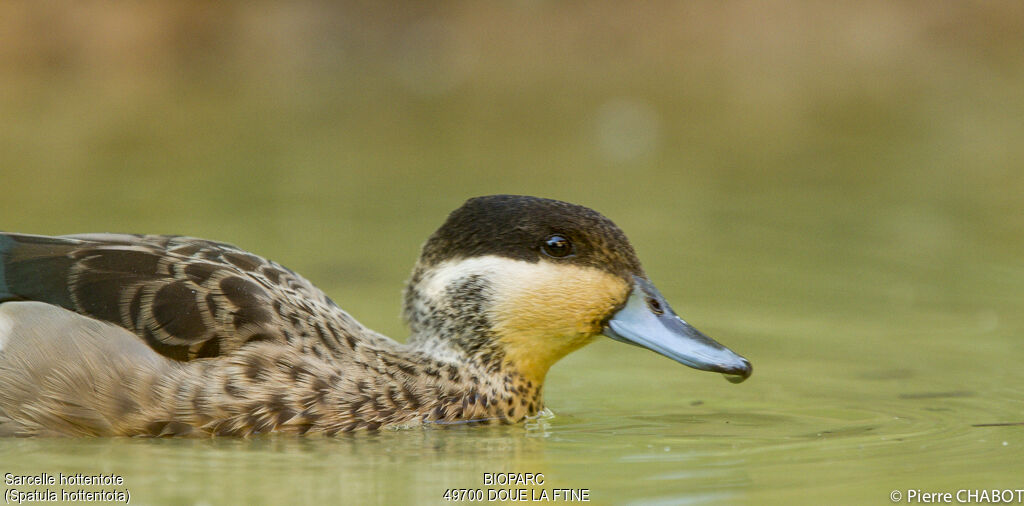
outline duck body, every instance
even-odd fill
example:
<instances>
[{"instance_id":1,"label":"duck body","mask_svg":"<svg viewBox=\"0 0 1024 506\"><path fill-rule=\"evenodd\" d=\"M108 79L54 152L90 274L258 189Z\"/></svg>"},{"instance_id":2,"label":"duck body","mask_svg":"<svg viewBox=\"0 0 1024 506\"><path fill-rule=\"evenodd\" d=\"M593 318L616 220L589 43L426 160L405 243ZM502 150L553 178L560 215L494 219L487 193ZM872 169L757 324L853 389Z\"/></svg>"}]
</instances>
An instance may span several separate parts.
<instances>
[{"instance_id":1,"label":"duck body","mask_svg":"<svg viewBox=\"0 0 1024 506\"><path fill-rule=\"evenodd\" d=\"M325 434L427 423L516 422L537 414L543 408L542 385L548 368L561 357L603 334L652 349L691 366L746 377L750 363L692 329L681 351L643 340L660 334L644 327L661 317L667 329L681 321L647 280L625 236L608 219L585 207L533 197L493 196L470 199L428 240L406 288L404 313L413 333L404 345L361 325L312 284L285 267L226 244L179 236L95 234L56 237L0 234L0 435L159 436L247 435L270 432Z\"/></svg>"}]
</instances>

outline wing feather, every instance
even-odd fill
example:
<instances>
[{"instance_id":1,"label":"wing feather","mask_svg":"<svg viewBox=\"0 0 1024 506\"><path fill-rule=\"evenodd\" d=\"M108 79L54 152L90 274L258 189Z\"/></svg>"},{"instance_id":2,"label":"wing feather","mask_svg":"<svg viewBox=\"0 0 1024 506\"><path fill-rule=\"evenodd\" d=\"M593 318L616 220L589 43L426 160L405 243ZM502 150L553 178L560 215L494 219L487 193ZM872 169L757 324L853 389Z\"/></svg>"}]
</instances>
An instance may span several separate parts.
<instances>
[{"instance_id":1,"label":"wing feather","mask_svg":"<svg viewBox=\"0 0 1024 506\"><path fill-rule=\"evenodd\" d=\"M343 354L354 346L353 336L374 342L384 338L361 326L307 280L282 266L231 245L181 236L109 234L86 234L58 237L0 234L0 300L33 300L54 304L128 329L161 355L178 360L223 356L251 341L277 341L331 354Z\"/></svg>"}]
</instances>

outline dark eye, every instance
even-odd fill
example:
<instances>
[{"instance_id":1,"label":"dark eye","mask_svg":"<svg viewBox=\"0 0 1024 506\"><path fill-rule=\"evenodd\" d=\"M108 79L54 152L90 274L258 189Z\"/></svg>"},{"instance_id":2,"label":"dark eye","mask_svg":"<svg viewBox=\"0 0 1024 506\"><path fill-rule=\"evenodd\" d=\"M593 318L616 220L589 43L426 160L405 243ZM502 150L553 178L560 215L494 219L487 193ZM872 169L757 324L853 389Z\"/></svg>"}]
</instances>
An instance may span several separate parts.
<instances>
[{"instance_id":1,"label":"dark eye","mask_svg":"<svg viewBox=\"0 0 1024 506\"><path fill-rule=\"evenodd\" d=\"M567 257L574 253L574 248L571 242L563 236L559 235L553 235L546 239L542 247L543 252L549 256L557 258Z\"/></svg>"}]
</instances>

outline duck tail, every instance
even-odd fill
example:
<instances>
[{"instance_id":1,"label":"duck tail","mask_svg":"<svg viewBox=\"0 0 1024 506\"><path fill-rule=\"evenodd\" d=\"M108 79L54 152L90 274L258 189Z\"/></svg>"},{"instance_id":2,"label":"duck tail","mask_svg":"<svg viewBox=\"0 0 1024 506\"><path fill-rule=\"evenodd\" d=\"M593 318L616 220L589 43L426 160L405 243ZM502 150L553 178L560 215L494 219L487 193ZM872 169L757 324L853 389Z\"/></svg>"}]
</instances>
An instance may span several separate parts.
<instances>
[{"instance_id":1,"label":"duck tail","mask_svg":"<svg viewBox=\"0 0 1024 506\"><path fill-rule=\"evenodd\" d=\"M9 252L13 246L13 239L6 234L0 234L0 302L7 300L13 297L13 296L7 284L5 274Z\"/></svg>"},{"instance_id":2,"label":"duck tail","mask_svg":"<svg viewBox=\"0 0 1024 506\"><path fill-rule=\"evenodd\" d=\"M0 302L15 300L39 300L68 307L70 303L66 278L73 259L68 256L81 241L64 238L22 234L0 233Z\"/></svg>"}]
</instances>

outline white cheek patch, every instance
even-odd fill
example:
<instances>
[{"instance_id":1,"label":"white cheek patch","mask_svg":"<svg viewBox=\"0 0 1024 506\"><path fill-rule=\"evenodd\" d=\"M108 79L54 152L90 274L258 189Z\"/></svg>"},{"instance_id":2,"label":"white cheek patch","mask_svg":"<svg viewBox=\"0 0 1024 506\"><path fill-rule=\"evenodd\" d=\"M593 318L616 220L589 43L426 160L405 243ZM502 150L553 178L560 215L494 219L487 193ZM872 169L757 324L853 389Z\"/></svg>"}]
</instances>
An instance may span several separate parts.
<instances>
[{"instance_id":1,"label":"white cheek patch","mask_svg":"<svg viewBox=\"0 0 1024 506\"><path fill-rule=\"evenodd\" d=\"M428 299L439 300L445 297L445 289L456 284L458 280L472 276L479 276L484 278L496 294L508 293L510 285L535 282L547 278L554 279L558 266L545 262L529 262L491 255L471 258L445 261L429 270L431 276L423 282L423 293Z\"/></svg>"}]
</instances>

